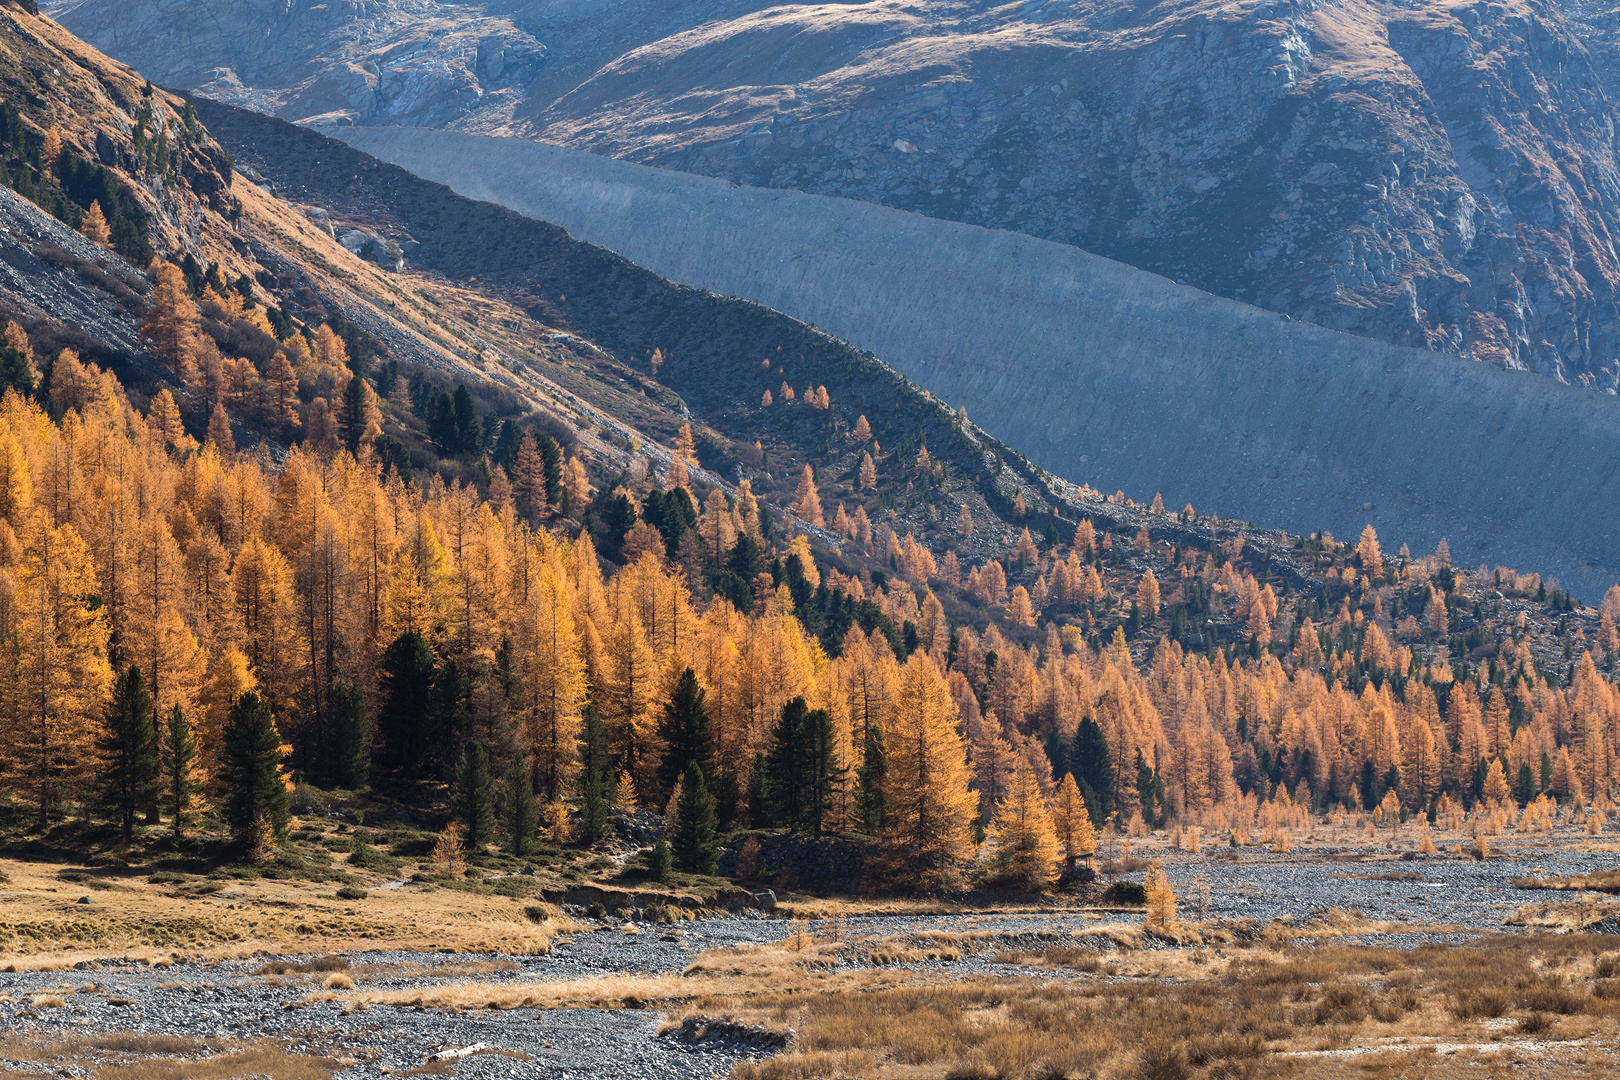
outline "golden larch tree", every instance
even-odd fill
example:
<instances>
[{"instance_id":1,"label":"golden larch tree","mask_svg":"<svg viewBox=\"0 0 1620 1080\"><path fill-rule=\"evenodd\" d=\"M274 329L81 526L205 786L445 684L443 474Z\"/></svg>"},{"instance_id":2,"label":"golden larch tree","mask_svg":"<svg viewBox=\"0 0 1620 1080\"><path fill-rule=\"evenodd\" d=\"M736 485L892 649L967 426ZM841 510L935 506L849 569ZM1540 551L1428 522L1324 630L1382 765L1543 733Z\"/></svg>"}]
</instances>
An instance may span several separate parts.
<instances>
[{"instance_id":1,"label":"golden larch tree","mask_svg":"<svg viewBox=\"0 0 1620 1080\"><path fill-rule=\"evenodd\" d=\"M572 588L561 566L548 560L541 570L539 579L518 627L519 671L526 708L525 725L528 743L539 782L537 794L548 802L561 797L571 776L586 684L584 659L572 612Z\"/></svg>"},{"instance_id":2,"label":"golden larch tree","mask_svg":"<svg viewBox=\"0 0 1620 1080\"><path fill-rule=\"evenodd\" d=\"M803 468L792 509L800 519L813 526L820 528L825 527L824 517L812 467L807 463Z\"/></svg>"},{"instance_id":3,"label":"golden larch tree","mask_svg":"<svg viewBox=\"0 0 1620 1080\"><path fill-rule=\"evenodd\" d=\"M1136 595L1137 603L1143 617L1150 620L1158 617L1160 605L1160 588L1156 577L1151 569L1145 571L1138 587Z\"/></svg>"},{"instance_id":4,"label":"golden larch tree","mask_svg":"<svg viewBox=\"0 0 1620 1080\"><path fill-rule=\"evenodd\" d=\"M81 233L93 243L105 247L109 245L111 239L110 228L98 201L93 200L83 217L80 228Z\"/></svg>"},{"instance_id":5,"label":"golden larch tree","mask_svg":"<svg viewBox=\"0 0 1620 1080\"><path fill-rule=\"evenodd\" d=\"M1078 859L1094 855L1096 848L1095 832L1087 806L1071 773L1066 773L1058 786L1052 807L1053 825L1066 866L1073 867Z\"/></svg>"},{"instance_id":6,"label":"golden larch tree","mask_svg":"<svg viewBox=\"0 0 1620 1080\"><path fill-rule=\"evenodd\" d=\"M156 283L151 294L151 306L141 332L151 343L153 350L182 382L188 384L194 378L200 328L200 315L189 291L184 274L178 267L166 262L159 264L155 271Z\"/></svg>"},{"instance_id":7,"label":"golden larch tree","mask_svg":"<svg viewBox=\"0 0 1620 1080\"><path fill-rule=\"evenodd\" d=\"M875 487L877 478L875 462L870 452L863 452L858 471L858 483L861 490L868 490Z\"/></svg>"},{"instance_id":8,"label":"golden larch tree","mask_svg":"<svg viewBox=\"0 0 1620 1080\"><path fill-rule=\"evenodd\" d=\"M1022 890L1037 890L1050 882L1060 851L1060 845L1046 801L1028 758L1019 754L1003 797L998 803L988 831L991 843L989 866L994 879L1005 885Z\"/></svg>"},{"instance_id":9,"label":"golden larch tree","mask_svg":"<svg viewBox=\"0 0 1620 1080\"><path fill-rule=\"evenodd\" d=\"M886 769L882 787L886 815L885 839L892 864L913 874L923 888L932 888L955 879L959 867L972 853L971 827L975 800L968 786L968 769L962 739L955 726L955 707L934 661L922 653L914 653L902 669L892 718L885 731Z\"/></svg>"},{"instance_id":10,"label":"golden larch tree","mask_svg":"<svg viewBox=\"0 0 1620 1080\"><path fill-rule=\"evenodd\" d=\"M68 792L76 792L94 769L96 725L112 675L106 656L108 629L102 612L86 602L96 591L96 574L89 548L71 524L54 525L45 513L35 509L24 528L22 560L16 581L16 677L15 714L11 718L21 778L35 794L41 828L48 824L51 813Z\"/></svg>"}]
</instances>

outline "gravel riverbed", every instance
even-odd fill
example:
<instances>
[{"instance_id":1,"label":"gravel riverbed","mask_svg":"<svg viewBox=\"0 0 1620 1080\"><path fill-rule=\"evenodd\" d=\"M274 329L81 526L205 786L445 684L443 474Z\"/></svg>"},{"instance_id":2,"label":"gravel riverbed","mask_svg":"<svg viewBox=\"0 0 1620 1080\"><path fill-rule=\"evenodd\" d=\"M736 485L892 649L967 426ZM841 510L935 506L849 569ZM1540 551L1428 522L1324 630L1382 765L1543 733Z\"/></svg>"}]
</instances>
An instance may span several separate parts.
<instances>
[{"instance_id":1,"label":"gravel riverbed","mask_svg":"<svg viewBox=\"0 0 1620 1080\"><path fill-rule=\"evenodd\" d=\"M164 969L132 957L89 962L72 971L0 973L0 1029L36 1038L127 1032L225 1039L268 1037L290 1040L294 1052L319 1052L350 1062L341 1077L378 1077L420 1066L434 1052L480 1044L528 1056L528 1060L487 1053L455 1062L454 1074L467 1077L607 1078L618 1080L722 1076L740 1059L772 1052L769 1044L740 1037L693 1040L657 1033L664 1015L643 1008L453 1011L379 1005L353 1011L341 1001L298 1004L321 986L322 974L268 978L256 973L274 956L200 963L181 957ZM1187 915L1264 924L1278 920L1305 922L1334 909L1357 912L1370 929L1353 940L1408 946L1430 941L1457 941L1506 928L1503 919L1518 905L1568 896L1514 886L1516 876L1581 874L1614 867L1616 855L1575 846L1526 848L1483 863L1449 856L1397 860L1373 850L1321 849L1281 854L1254 850L1167 854L1164 863ZM679 972L706 949L779 940L792 931L786 921L754 914L684 922L677 933L651 924L627 929L608 920L559 940L550 956L494 957L395 951L348 953L351 971L367 990L422 990L441 983L473 980L498 985ZM992 960L1002 943L1049 941L1108 922L1139 922L1131 912L985 913L857 917L809 925L812 933L919 940L919 935L989 935L990 943L953 960L913 961L906 965L969 975L1004 968ZM64 1063L57 1076L85 1075L85 1070ZM0 1074L20 1065L0 1060ZM1207 895L1203 912L1188 909Z\"/></svg>"}]
</instances>

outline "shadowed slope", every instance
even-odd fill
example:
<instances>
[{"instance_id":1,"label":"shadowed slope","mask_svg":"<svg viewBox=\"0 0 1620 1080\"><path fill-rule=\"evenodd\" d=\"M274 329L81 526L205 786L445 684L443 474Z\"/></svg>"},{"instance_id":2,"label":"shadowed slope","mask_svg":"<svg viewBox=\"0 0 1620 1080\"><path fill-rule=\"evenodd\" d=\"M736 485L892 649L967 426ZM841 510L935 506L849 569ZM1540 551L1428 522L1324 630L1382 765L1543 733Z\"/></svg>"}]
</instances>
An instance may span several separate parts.
<instances>
[{"instance_id":1,"label":"shadowed slope","mask_svg":"<svg viewBox=\"0 0 1620 1080\"><path fill-rule=\"evenodd\" d=\"M1064 245L916 216L856 202L724 184L527 142L406 129L343 129L349 143L474 198L494 201L612 249L676 281L757 301L828 330L876 354L1047 468L1072 480L1143 495L1160 489L1168 500L1297 531L1325 527L1349 535L1370 519L1388 539L1423 550L1445 535L1460 561L1542 566L1585 594L1599 593L1620 571L1620 551L1605 510L1619 491L1620 401L1520 373L1349 336L1209 295Z\"/></svg>"}]
</instances>

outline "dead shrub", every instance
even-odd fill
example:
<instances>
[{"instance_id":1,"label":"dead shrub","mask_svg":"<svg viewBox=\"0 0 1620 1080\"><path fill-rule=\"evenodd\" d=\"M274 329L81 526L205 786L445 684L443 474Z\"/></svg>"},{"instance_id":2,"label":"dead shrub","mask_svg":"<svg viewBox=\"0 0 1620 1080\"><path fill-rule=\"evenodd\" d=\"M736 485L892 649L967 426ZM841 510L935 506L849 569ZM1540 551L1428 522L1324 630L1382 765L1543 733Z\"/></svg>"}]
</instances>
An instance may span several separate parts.
<instances>
[{"instance_id":1,"label":"dead shrub","mask_svg":"<svg viewBox=\"0 0 1620 1080\"><path fill-rule=\"evenodd\" d=\"M1448 1010L1457 1020L1492 1019L1500 1018L1509 1010L1509 997L1500 990L1489 990L1466 991L1453 998L1448 1006Z\"/></svg>"},{"instance_id":2,"label":"dead shrub","mask_svg":"<svg viewBox=\"0 0 1620 1080\"><path fill-rule=\"evenodd\" d=\"M1352 984L1334 983L1322 987L1322 997L1315 1007L1313 1021L1316 1025L1337 1024L1353 1026L1361 1022L1368 1015L1363 988Z\"/></svg>"},{"instance_id":3,"label":"dead shrub","mask_svg":"<svg viewBox=\"0 0 1620 1080\"><path fill-rule=\"evenodd\" d=\"M1182 1045L1168 1038L1157 1037L1144 1044L1138 1055L1136 1074L1137 1080L1186 1080L1190 1075L1189 1065L1186 1052Z\"/></svg>"},{"instance_id":4,"label":"dead shrub","mask_svg":"<svg viewBox=\"0 0 1620 1080\"><path fill-rule=\"evenodd\" d=\"M1539 1034L1551 1029L1556 1022L1546 1014L1538 1011L1532 1011L1519 1019L1517 1025L1517 1033L1524 1035Z\"/></svg>"}]
</instances>

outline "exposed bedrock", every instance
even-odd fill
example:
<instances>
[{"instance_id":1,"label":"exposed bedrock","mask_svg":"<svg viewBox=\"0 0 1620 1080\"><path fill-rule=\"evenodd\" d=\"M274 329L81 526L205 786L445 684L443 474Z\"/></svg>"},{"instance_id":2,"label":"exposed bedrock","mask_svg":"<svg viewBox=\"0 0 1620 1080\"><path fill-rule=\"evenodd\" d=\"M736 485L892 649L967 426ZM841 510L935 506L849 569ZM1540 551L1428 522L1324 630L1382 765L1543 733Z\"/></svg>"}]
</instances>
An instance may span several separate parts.
<instances>
[{"instance_id":1,"label":"exposed bedrock","mask_svg":"<svg viewBox=\"0 0 1620 1080\"><path fill-rule=\"evenodd\" d=\"M1196 290L1069 246L841 199L737 186L522 140L398 128L348 128L331 132L360 149L455 190L567 228L575 237L612 249L676 281L756 301L816 325L870 351L1054 473L1143 499L1160 490L1167 502L1299 532L1327 528L1344 537L1371 521L1391 549L1404 542L1424 553L1444 535L1459 563L1504 565L1556 575L1580 595L1593 599L1620 576L1620 523L1612 522L1620 481L1620 401L1528 374L1339 333Z\"/></svg>"}]
</instances>

